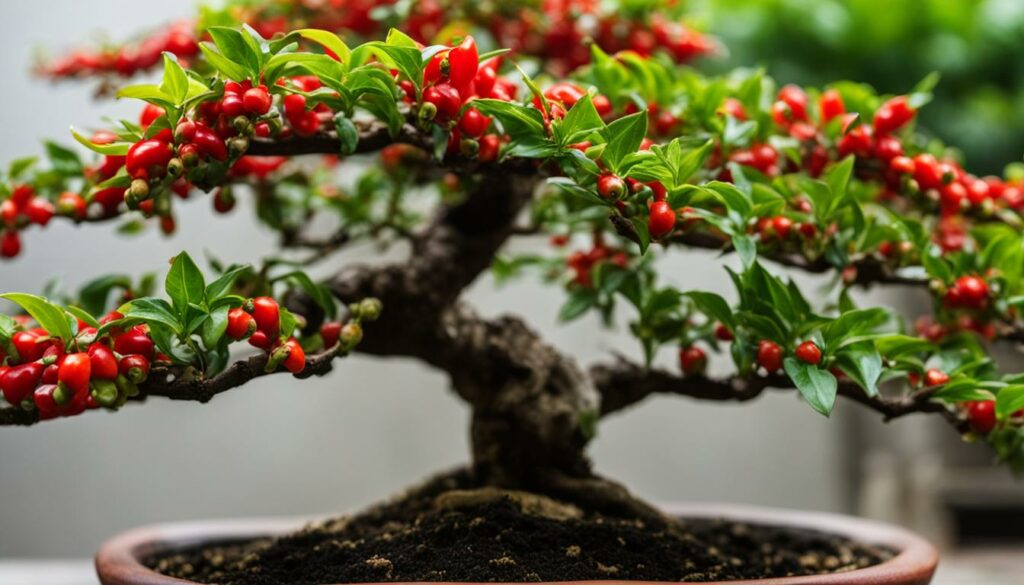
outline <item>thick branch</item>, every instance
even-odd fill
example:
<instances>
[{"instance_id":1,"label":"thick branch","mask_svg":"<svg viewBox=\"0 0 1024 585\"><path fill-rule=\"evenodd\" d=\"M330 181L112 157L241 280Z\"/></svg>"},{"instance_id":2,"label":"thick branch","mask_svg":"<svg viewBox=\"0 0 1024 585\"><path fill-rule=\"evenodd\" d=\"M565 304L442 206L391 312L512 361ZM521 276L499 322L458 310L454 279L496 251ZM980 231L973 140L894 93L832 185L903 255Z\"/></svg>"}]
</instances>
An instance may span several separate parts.
<instances>
[{"instance_id":1,"label":"thick branch","mask_svg":"<svg viewBox=\"0 0 1024 585\"><path fill-rule=\"evenodd\" d=\"M208 379L193 377L187 368L175 367L154 369L147 380L139 386L140 393L130 400L142 401L151 396L165 397L174 400L185 400L206 403L219 394L241 386L254 379L283 372L279 370L272 372L264 371L269 357L265 354L260 354L234 363L218 374ZM336 348L309 357L302 372L294 376L298 378L306 378L325 375L332 370L334 358L344 354ZM0 408L0 426L28 426L40 421L36 410L28 411L15 407Z\"/></svg>"},{"instance_id":2,"label":"thick branch","mask_svg":"<svg viewBox=\"0 0 1024 585\"><path fill-rule=\"evenodd\" d=\"M645 368L621 358L615 364L600 364L590 368L591 375L601 396L601 415L604 416L631 406L654 394L669 394L714 401L744 401L759 397L766 389L790 390L795 388L788 377L781 375L741 377L737 376L723 379L712 379L701 376L679 376L662 370ZM969 430L966 419L941 403L932 400L935 388L924 388L900 397L869 396L853 382L840 382L838 388L839 395L859 403L883 415L885 421L916 413L939 413L961 433Z\"/></svg>"}]
</instances>

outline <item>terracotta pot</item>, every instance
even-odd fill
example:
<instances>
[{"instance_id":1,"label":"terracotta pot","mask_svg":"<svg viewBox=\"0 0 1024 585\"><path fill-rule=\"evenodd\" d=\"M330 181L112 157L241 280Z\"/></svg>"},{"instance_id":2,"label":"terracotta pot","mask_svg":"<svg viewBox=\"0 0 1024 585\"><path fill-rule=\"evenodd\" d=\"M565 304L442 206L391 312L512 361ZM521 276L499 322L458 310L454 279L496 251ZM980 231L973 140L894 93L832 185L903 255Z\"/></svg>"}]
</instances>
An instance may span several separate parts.
<instances>
[{"instance_id":1,"label":"terracotta pot","mask_svg":"<svg viewBox=\"0 0 1024 585\"><path fill-rule=\"evenodd\" d=\"M740 583L754 585L924 585L930 583L938 562L938 554L933 546L921 538L903 529L882 523L840 515L714 504L681 504L664 506L665 511L684 517L721 517L761 524L801 527L844 536L862 542L889 546L900 552L893 559L872 567L843 573L798 577L722 582L709 584ZM135 529L107 541L95 558L98 575L103 585L181 585L194 582L167 577L154 572L142 565L140 559L154 552L222 541L240 540L283 533L295 529L305 521L300 519L260 520L256 519L163 524ZM655 582L621 581L622 585L649 585ZM569 582L565 585L586 585L587 582Z\"/></svg>"}]
</instances>

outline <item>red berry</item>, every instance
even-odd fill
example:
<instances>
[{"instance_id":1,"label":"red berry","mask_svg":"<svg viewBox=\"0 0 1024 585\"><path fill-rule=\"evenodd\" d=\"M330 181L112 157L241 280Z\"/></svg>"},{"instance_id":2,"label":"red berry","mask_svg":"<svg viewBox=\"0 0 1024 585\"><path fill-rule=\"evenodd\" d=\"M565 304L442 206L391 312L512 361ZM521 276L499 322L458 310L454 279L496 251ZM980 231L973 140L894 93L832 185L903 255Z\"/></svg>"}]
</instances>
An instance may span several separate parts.
<instances>
[{"instance_id":1,"label":"red berry","mask_svg":"<svg viewBox=\"0 0 1024 585\"><path fill-rule=\"evenodd\" d=\"M54 215L56 210L53 204L49 201L41 197L36 197L29 201L24 208L24 212L31 222L41 226L47 225Z\"/></svg>"},{"instance_id":2,"label":"red berry","mask_svg":"<svg viewBox=\"0 0 1024 585\"><path fill-rule=\"evenodd\" d=\"M305 353L302 347L295 338L290 338L285 344L289 351L288 355L283 362L284 367L290 372L294 374L300 373L305 367Z\"/></svg>"},{"instance_id":3,"label":"red berry","mask_svg":"<svg viewBox=\"0 0 1024 585\"><path fill-rule=\"evenodd\" d=\"M154 342L149 337L144 326L138 324L126 332L119 335L114 338L114 350L118 353L123 355L136 354L141 355L151 360L154 356L155 348Z\"/></svg>"},{"instance_id":4,"label":"red berry","mask_svg":"<svg viewBox=\"0 0 1024 585\"><path fill-rule=\"evenodd\" d=\"M723 324L720 323L716 325L715 331L715 335L718 340L723 341L734 341L734 335L732 331L727 327Z\"/></svg>"},{"instance_id":5,"label":"red berry","mask_svg":"<svg viewBox=\"0 0 1024 585\"><path fill-rule=\"evenodd\" d=\"M91 364L91 377L95 379L114 380L117 376L119 371L118 362L114 354L109 347L100 343L94 343L89 347L88 352Z\"/></svg>"},{"instance_id":6,"label":"red berry","mask_svg":"<svg viewBox=\"0 0 1024 585\"><path fill-rule=\"evenodd\" d=\"M252 300L253 306L252 315L256 323L257 329L265 334L270 340L277 339L280 329L280 310L277 301L269 297L259 297Z\"/></svg>"},{"instance_id":7,"label":"red berry","mask_svg":"<svg viewBox=\"0 0 1024 585\"><path fill-rule=\"evenodd\" d=\"M783 352L781 347L775 342L768 340L761 340L758 345L756 359L758 365L762 367L769 373L777 372L782 366Z\"/></svg>"},{"instance_id":8,"label":"red berry","mask_svg":"<svg viewBox=\"0 0 1024 585\"><path fill-rule=\"evenodd\" d=\"M832 120L832 119L845 113L845 104L839 92L834 89L829 89L822 94L819 99L820 118L824 124Z\"/></svg>"},{"instance_id":9,"label":"red berry","mask_svg":"<svg viewBox=\"0 0 1024 585\"><path fill-rule=\"evenodd\" d=\"M6 230L0 238L0 257L9 258L17 257L21 250L21 240L18 232L14 230Z\"/></svg>"},{"instance_id":10,"label":"red berry","mask_svg":"<svg viewBox=\"0 0 1024 585\"><path fill-rule=\"evenodd\" d=\"M676 214L667 201L653 201L650 206L648 224L648 230L652 238L659 238L671 232L676 222Z\"/></svg>"},{"instance_id":11,"label":"red berry","mask_svg":"<svg viewBox=\"0 0 1024 585\"><path fill-rule=\"evenodd\" d=\"M325 322L320 329L320 334L325 348L331 348L335 346L339 339L342 326L341 322Z\"/></svg>"},{"instance_id":12,"label":"red berry","mask_svg":"<svg viewBox=\"0 0 1024 585\"><path fill-rule=\"evenodd\" d=\"M982 278L975 276L963 276L958 278L947 294L947 302L952 306L962 306L973 309L979 309L983 308L987 305L989 293L989 289L987 284Z\"/></svg>"},{"instance_id":13,"label":"red berry","mask_svg":"<svg viewBox=\"0 0 1024 585\"><path fill-rule=\"evenodd\" d=\"M930 368L925 372L924 381L926 386L940 386L946 384L949 380L949 375L941 370L934 368Z\"/></svg>"},{"instance_id":14,"label":"red berry","mask_svg":"<svg viewBox=\"0 0 1024 585\"><path fill-rule=\"evenodd\" d=\"M990 432L995 428L996 424L995 402L992 400L982 400L980 401L971 401L966 403L969 422L972 428L977 432L982 434L986 434Z\"/></svg>"},{"instance_id":15,"label":"red berry","mask_svg":"<svg viewBox=\"0 0 1024 585\"><path fill-rule=\"evenodd\" d=\"M33 401L40 414L40 418L44 420L54 418L58 413L58 406L54 397L57 386L53 384L48 384L37 387L33 394Z\"/></svg>"},{"instance_id":16,"label":"red berry","mask_svg":"<svg viewBox=\"0 0 1024 585\"><path fill-rule=\"evenodd\" d=\"M136 384L144 382L148 377L150 369L150 360L143 356L137 355L127 355L121 358L118 367L120 373Z\"/></svg>"},{"instance_id":17,"label":"red berry","mask_svg":"<svg viewBox=\"0 0 1024 585\"><path fill-rule=\"evenodd\" d=\"M166 170L167 164L173 156L173 150L170 145L162 141L154 139L140 141L133 145L129 150L126 157L126 168L129 175L133 178L148 178L162 176Z\"/></svg>"},{"instance_id":18,"label":"red berry","mask_svg":"<svg viewBox=\"0 0 1024 585\"><path fill-rule=\"evenodd\" d=\"M604 173L597 178L597 189L599 194L603 197L609 199L619 199L626 195L627 189L625 181L617 175L610 173Z\"/></svg>"},{"instance_id":19,"label":"red berry","mask_svg":"<svg viewBox=\"0 0 1024 585\"><path fill-rule=\"evenodd\" d=\"M15 226L19 213L19 205L12 199L7 199L0 202L0 217L7 226Z\"/></svg>"},{"instance_id":20,"label":"red berry","mask_svg":"<svg viewBox=\"0 0 1024 585\"><path fill-rule=\"evenodd\" d=\"M559 102L566 109L570 108L586 94L586 91L581 87L573 83L567 82L558 82L553 85L544 91L544 96L549 100L553 102ZM535 98L534 103L535 107L540 108L541 106L539 100Z\"/></svg>"},{"instance_id":21,"label":"red berry","mask_svg":"<svg viewBox=\"0 0 1024 585\"><path fill-rule=\"evenodd\" d=\"M787 239L790 233L793 223L788 217L782 216L777 216L772 219L771 227L779 238L784 240Z\"/></svg>"},{"instance_id":22,"label":"red berry","mask_svg":"<svg viewBox=\"0 0 1024 585\"><path fill-rule=\"evenodd\" d=\"M484 162L491 162L496 161L499 155L501 143L499 137L494 134L486 134L479 139L479 150L477 156L479 161Z\"/></svg>"},{"instance_id":23,"label":"red berry","mask_svg":"<svg viewBox=\"0 0 1024 585\"><path fill-rule=\"evenodd\" d=\"M464 136L472 138L478 138L484 134L491 123L491 119L484 115L474 108L468 108L463 114L459 122L459 128Z\"/></svg>"},{"instance_id":24,"label":"red berry","mask_svg":"<svg viewBox=\"0 0 1024 585\"><path fill-rule=\"evenodd\" d=\"M75 395L88 393L89 389L89 382L91 375L91 360L88 354L84 353L74 353L66 355L59 365L58 374L58 382L64 386Z\"/></svg>"},{"instance_id":25,"label":"red berry","mask_svg":"<svg viewBox=\"0 0 1024 585\"><path fill-rule=\"evenodd\" d=\"M227 147L223 139L222 139L208 127L201 125L197 125L193 140L193 144L204 154L218 161L225 161L228 157Z\"/></svg>"},{"instance_id":26,"label":"red berry","mask_svg":"<svg viewBox=\"0 0 1024 585\"><path fill-rule=\"evenodd\" d=\"M254 347L267 351L270 349L271 345L270 339L267 334L262 331L258 330L248 338L248 343Z\"/></svg>"},{"instance_id":27,"label":"red berry","mask_svg":"<svg viewBox=\"0 0 1024 585\"><path fill-rule=\"evenodd\" d=\"M0 368L4 372L0 376L0 389L5 400L13 406L20 406L22 401L31 395L39 383L45 367L40 363L34 361L9 368Z\"/></svg>"},{"instance_id":28,"label":"red berry","mask_svg":"<svg viewBox=\"0 0 1024 585\"><path fill-rule=\"evenodd\" d=\"M87 205L83 197L76 193L70 192L64 192L58 197L57 204L57 211L61 214L76 219L83 219L86 217Z\"/></svg>"},{"instance_id":29,"label":"red berry","mask_svg":"<svg viewBox=\"0 0 1024 585\"><path fill-rule=\"evenodd\" d=\"M685 375L699 375L704 373L707 363L707 357L704 351L696 347L691 346L680 349L679 355L680 366Z\"/></svg>"},{"instance_id":30,"label":"red berry","mask_svg":"<svg viewBox=\"0 0 1024 585\"><path fill-rule=\"evenodd\" d=\"M165 115L165 110L157 105L147 103L140 114L139 125L144 130L146 129L161 116Z\"/></svg>"},{"instance_id":31,"label":"red berry","mask_svg":"<svg viewBox=\"0 0 1024 585\"><path fill-rule=\"evenodd\" d=\"M466 36L460 44L448 52L449 70L448 78L452 86L462 93L466 91L478 72L479 63L477 46L472 36Z\"/></svg>"},{"instance_id":32,"label":"red berry","mask_svg":"<svg viewBox=\"0 0 1024 585\"><path fill-rule=\"evenodd\" d=\"M223 114L232 119L238 116L244 115L246 109L241 96L234 93L226 93L221 100L221 110Z\"/></svg>"},{"instance_id":33,"label":"red berry","mask_svg":"<svg viewBox=\"0 0 1024 585\"><path fill-rule=\"evenodd\" d=\"M885 102L876 110L873 121L873 127L877 135L887 134L898 130L912 120L916 113L916 110L910 106L907 96L897 96Z\"/></svg>"},{"instance_id":34,"label":"red berry","mask_svg":"<svg viewBox=\"0 0 1024 585\"><path fill-rule=\"evenodd\" d=\"M228 316L228 324L225 332L228 337L235 340L241 340L252 334L256 329L256 323L252 316L240 308L230 309Z\"/></svg>"},{"instance_id":35,"label":"red berry","mask_svg":"<svg viewBox=\"0 0 1024 585\"><path fill-rule=\"evenodd\" d=\"M234 207L236 203L236 200L231 190L224 188L220 188L215 193L213 197L213 205L216 212L223 214L230 212Z\"/></svg>"},{"instance_id":36,"label":"red berry","mask_svg":"<svg viewBox=\"0 0 1024 585\"><path fill-rule=\"evenodd\" d=\"M427 88L423 93L423 99L425 103L431 103L436 107L439 117L443 119L449 119L457 116L462 102L460 95L457 89L449 84L441 83Z\"/></svg>"},{"instance_id":37,"label":"red berry","mask_svg":"<svg viewBox=\"0 0 1024 585\"><path fill-rule=\"evenodd\" d=\"M242 97L243 103L245 110L252 114L259 116L266 114L270 109L272 105L272 98L265 87L261 86L247 90Z\"/></svg>"},{"instance_id":38,"label":"red berry","mask_svg":"<svg viewBox=\"0 0 1024 585\"><path fill-rule=\"evenodd\" d=\"M795 356L800 360L809 364L816 365L821 362L822 354L821 349L812 341L805 341L798 346L795 351Z\"/></svg>"}]
</instances>

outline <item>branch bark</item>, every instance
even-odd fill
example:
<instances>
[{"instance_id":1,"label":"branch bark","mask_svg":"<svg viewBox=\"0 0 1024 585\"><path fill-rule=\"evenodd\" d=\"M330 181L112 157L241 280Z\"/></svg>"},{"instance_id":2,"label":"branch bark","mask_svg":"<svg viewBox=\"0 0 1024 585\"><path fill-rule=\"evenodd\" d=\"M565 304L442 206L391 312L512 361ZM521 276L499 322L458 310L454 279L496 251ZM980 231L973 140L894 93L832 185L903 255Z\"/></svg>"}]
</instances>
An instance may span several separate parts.
<instances>
[{"instance_id":1,"label":"branch bark","mask_svg":"<svg viewBox=\"0 0 1024 585\"><path fill-rule=\"evenodd\" d=\"M647 368L621 358L617 362L610 364L597 364L590 369L590 374L601 396L601 415L605 416L624 409L656 394L676 395L711 401L747 401L758 397L767 389L790 390L795 388L787 376L779 375L742 377L738 376L721 379L713 379L702 376L679 376L659 369ZM935 388L923 388L901 397L869 396L853 382L839 382L838 395L856 402L883 415L885 421L917 413L930 413L942 415L957 431L964 433L970 429L966 418L943 404L932 400Z\"/></svg>"},{"instance_id":2,"label":"branch bark","mask_svg":"<svg viewBox=\"0 0 1024 585\"><path fill-rule=\"evenodd\" d=\"M286 372L282 370L271 372L264 371L268 358L265 353L235 362L218 374L210 378L193 377L187 368L175 367L154 368L146 382L139 386L140 393L129 400L136 401L143 401L152 396L162 397L174 400L182 400L206 403L219 394L242 386L253 379ZM332 370L334 359L347 354L336 348L313 355L307 359L305 369L294 377L303 379L315 376L323 376ZM0 426L29 426L41 421L36 410L28 411L13 406L0 409Z\"/></svg>"}]
</instances>

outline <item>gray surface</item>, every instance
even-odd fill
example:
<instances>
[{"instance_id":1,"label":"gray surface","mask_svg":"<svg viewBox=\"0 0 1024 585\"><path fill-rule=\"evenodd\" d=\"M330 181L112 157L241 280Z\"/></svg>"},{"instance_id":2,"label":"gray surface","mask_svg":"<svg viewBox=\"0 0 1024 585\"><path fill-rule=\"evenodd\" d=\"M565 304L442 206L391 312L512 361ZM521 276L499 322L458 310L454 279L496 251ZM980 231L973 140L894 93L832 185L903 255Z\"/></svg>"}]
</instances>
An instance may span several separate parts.
<instances>
[{"instance_id":1,"label":"gray surface","mask_svg":"<svg viewBox=\"0 0 1024 585\"><path fill-rule=\"evenodd\" d=\"M219 398L205 406L155 401L111 415L96 413L29 429L0 429L0 557L84 557L114 532L148 522L210 517L311 514L352 509L407 485L432 471L466 459L466 411L447 390L445 378L413 362L354 357L326 379L297 384L285 377L262 380ZM602 425L593 453L600 471L628 482L640 494L658 500L716 500L824 510L844 510L853 486L844 476L843 419L854 406L841 405L834 421L826 421L789 395L773 395L741 408L659 398ZM0 162L32 152L37 135L68 140L67 125L89 126L103 115L137 111L131 105L89 101L89 88L78 85L52 87L25 75L33 45L70 43L99 27L121 32L189 13L186 3L148 0L40 1L29 3L0 2L0 20L6 24L0 59L6 77L0 105ZM228 261L249 261L273 249L274 235L254 225L247 204L229 218L212 216L207 199L183 206L179 235L168 241L153 233L129 240L115 238L106 227L72 228L64 224L27 234L25 256L0 268L2 289L34 291L55 274L75 286L100 273L151 269L184 247L197 256L209 248ZM624 334L603 335L593 319L562 328L553 327L561 293L527 280L499 292L486 277L468 295L486 313L529 312L531 323L549 335L552 342L590 361L614 349L636 353L636 347ZM675 255L666 267L670 279L727 291L726 275L711 254ZM366 256L355 250L346 259Z\"/></svg>"}]
</instances>

